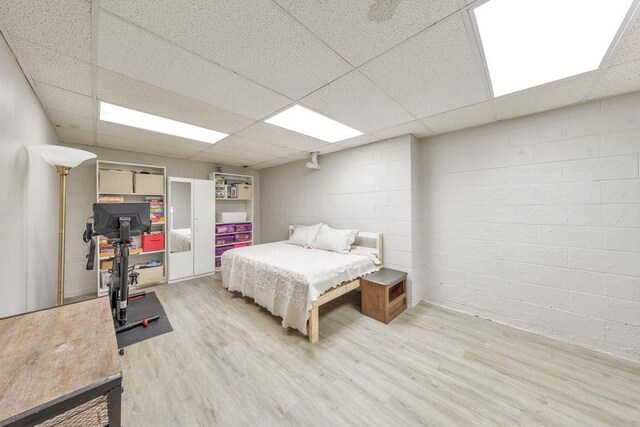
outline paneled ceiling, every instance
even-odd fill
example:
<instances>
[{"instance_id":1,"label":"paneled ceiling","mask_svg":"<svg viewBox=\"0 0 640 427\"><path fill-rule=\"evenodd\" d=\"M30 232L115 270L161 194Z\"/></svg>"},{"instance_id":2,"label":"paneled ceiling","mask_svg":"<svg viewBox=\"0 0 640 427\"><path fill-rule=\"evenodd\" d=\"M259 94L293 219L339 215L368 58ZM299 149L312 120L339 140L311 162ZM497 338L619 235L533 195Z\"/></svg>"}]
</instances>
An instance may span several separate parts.
<instances>
[{"instance_id":1,"label":"paneled ceiling","mask_svg":"<svg viewBox=\"0 0 640 427\"><path fill-rule=\"evenodd\" d=\"M422 137L553 109L590 100L640 90L640 13L636 12L625 29L619 42L599 70L494 99L468 9L475 2L468 0L168 0L153 2L144 0L5 0L0 2L0 29L19 61L63 142L83 144L258 168L264 168L305 158L310 151L332 152L407 133ZM213 145L96 120L100 100L231 134ZM264 123L264 119L297 102L365 133L361 136L332 144Z\"/></svg>"}]
</instances>

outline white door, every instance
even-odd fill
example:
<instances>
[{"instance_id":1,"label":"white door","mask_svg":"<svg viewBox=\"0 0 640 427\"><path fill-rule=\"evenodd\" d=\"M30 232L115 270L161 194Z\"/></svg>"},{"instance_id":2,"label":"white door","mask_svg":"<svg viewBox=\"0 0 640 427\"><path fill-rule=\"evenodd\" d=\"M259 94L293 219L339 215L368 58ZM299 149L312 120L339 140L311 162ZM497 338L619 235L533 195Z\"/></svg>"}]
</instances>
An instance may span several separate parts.
<instances>
[{"instance_id":1,"label":"white door","mask_svg":"<svg viewBox=\"0 0 640 427\"><path fill-rule=\"evenodd\" d=\"M169 247L169 281L173 281L193 276L194 272L193 265L194 265L193 222L193 183L191 179L177 178L169 177L169 237L168 241Z\"/></svg>"},{"instance_id":2,"label":"white door","mask_svg":"<svg viewBox=\"0 0 640 427\"><path fill-rule=\"evenodd\" d=\"M209 180L194 180L194 241L194 275L200 275L214 272L215 266L215 181Z\"/></svg>"}]
</instances>

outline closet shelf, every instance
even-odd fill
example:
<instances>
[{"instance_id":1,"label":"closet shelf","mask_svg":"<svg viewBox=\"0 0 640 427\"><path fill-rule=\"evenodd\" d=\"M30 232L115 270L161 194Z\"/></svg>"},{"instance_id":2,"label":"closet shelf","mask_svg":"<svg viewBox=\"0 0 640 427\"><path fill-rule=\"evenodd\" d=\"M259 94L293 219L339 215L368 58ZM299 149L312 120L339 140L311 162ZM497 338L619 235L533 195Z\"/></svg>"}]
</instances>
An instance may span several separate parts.
<instances>
[{"instance_id":1,"label":"closet shelf","mask_svg":"<svg viewBox=\"0 0 640 427\"><path fill-rule=\"evenodd\" d=\"M251 240L249 241L235 242L222 244L220 245L216 245L216 248L222 247L233 246L237 244L248 244L253 242Z\"/></svg>"},{"instance_id":2,"label":"closet shelf","mask_svg":"<svg viewBox=\"0 0 640 427\"><path fill-rule=\"evenodd\" d=\"M228 233L216 233L216 236L224 236L240 234L250 234L253 232L250 230L248 231L243 231Z\"/></svg>"},{"instance_id":3,"label":"closet shelf","mask_svg":"<svg viewBox=\"0 0 640 427\"><path fill-rule=\"evenodd\" d=\"M146 255L152 254L163 253L166 251L164 250L160 250L156 251L142 252L138 253L130 254L130 257ZM113 255L110 254L109 256L100 256L100 260L107 260L113 258Z\"/></svg>"},{"instance_id":4,"label":"closet shelf","mask_svg":"<svg viewBox=\"0 0 640 427\"><path fill-rule=\"evenodd\" d=\"M98 195L106 195L127 196L139 196L143 197L147 196L154 197L163 197L166 195L164 194L156 194L136 193L127 193L107 192L99 192Z\"/></svg>"},{"instance_id":5,"label":"closet shelf","mask_svg":"<svg viewBox=\"0 0 640 427\"><path fill-rule=\"evenodd\" d=\"M232 222L216 222L216 225L222 225L239 224L251 224L254 222L252 221L236 221Z\"/></svg>"}]
</instances>

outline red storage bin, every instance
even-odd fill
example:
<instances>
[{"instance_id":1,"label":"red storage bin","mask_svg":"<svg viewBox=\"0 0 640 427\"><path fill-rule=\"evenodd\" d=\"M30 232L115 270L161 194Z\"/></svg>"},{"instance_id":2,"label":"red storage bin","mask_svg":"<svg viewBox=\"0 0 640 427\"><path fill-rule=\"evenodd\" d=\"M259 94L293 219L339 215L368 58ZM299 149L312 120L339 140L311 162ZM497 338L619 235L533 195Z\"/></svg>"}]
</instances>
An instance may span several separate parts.
<instances>
[{"instance_id":1,"label":"red storage bin","mask_svg":"<svg viewBox=\"0 0 640 427\"><path fill-rule=\"evenodd\" d=\"M249 245L246 243L236 243L238 244L234 244L233 247L234 249L237 248L247 247Z\"/></svg>"},{"instance_id":2,"label":"red storage bin","mask_svg":"<svg viewBox=\"0 0 640 427\"><path fill-rule=\"evenodd\" d=\"M165 249L165 234L147 234L142 236L142 244L143 252L149 252L160 251Z\"/></svg>"}]
</instances>

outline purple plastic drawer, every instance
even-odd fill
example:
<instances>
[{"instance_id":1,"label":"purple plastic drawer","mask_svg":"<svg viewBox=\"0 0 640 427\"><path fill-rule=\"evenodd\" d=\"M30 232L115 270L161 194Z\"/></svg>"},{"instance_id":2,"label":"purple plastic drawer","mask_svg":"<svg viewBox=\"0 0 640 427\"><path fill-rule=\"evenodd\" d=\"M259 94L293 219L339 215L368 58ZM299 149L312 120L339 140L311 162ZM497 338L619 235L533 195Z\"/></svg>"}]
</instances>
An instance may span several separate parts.
<instances>
[{"instance_id":1,"label":"purple plastic drawer","mask_svg":"<svg viewBox=\"0 0 640 427\"><path fill-rule=\"evenodd\" d=\"M216 268L220 268L221 266L221 258L215 258L215 266Z\"/></svg>"},{"instance_id":2,"label":"purple plastic drawer","mask_svg":"<svg viewBox=\"0 0 640 427\"><path fill-rule=\"evenodd\" d=\"M228 224L230 225L217 225L216 228L216 234L232 233L235 232L235 226L232 224Z\"/></svg>"},{"instance_id":3,"label":"purple plastic drawer","mask_svg":"<svg viewBox=\"0 0 640 427\"><path fill-rule=\"evenodd\" d=\"M233 235L230 235L226 236L217 236L216 239L216 244L217 246L221 245L230 244L234 242L234 237Z\"/></svg>"},{"instance_id":4,"label":"purple plastic drawer","mask_svg":"<svg viewBox=\"0 0 640 427\"><path fill-rule=\"evenodd\" d=\"M236 224L235 227L236 232L248 232L252 231L252 224L248 223L244 223L246 224Z\"/></svg>"},{"instance_id":5,"label":"purple plastic drawer","mask_svg":"<svg viewBox=\"0 0 640 427\"><path fill-rule=\"evenodd\" d=\"M216 248L215 253L215 255L216 257L221 256L228 250L233 249L233 246L225 246L227 247L222 247Z\"/></svg>"},{"instance_id":6,"label":"purple plastic drawer","mask_svg":"<svg viewBox=\"0 0 640 427\"><path fill-rule=\"evenodd\" d=\"M252 235L250 234L237 234L235 237L235 242L246 242L251 240L252 239Z\"/></svg>"}]
</instances>

